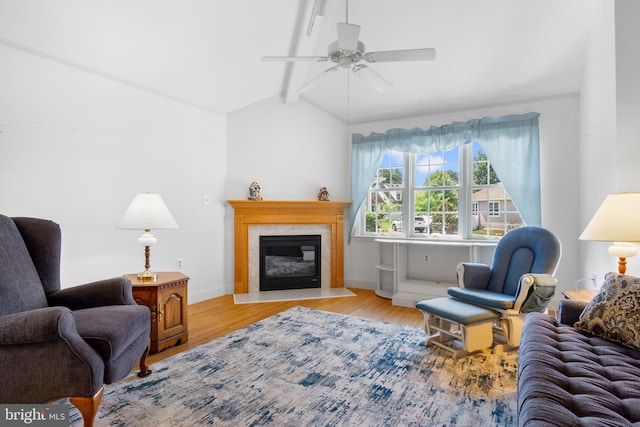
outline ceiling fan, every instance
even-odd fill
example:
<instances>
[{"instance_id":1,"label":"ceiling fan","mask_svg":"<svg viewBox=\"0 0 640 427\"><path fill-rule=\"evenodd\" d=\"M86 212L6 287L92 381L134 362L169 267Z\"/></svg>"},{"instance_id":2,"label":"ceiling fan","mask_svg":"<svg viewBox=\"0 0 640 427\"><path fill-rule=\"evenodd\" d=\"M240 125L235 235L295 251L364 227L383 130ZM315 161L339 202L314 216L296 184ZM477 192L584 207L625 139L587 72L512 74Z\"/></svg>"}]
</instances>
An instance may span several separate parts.
<instances>
[{"instance_id":1,"label":"ceiling fan","mask_svg":"<svg viewBox=\"0 0 640 427\"><path fill-rule=\"evenodd\" d=\"M347 23L337 23L337 40L328 46L328 56L264 56L261 61L274 61L291 62L302 61L331 62L335 64L310 81L298 91L305 92L315 86L328 75L342 68L349 69L356 75L366 81L377 92L382 93L393 86L390 82L362 62L371 63L421 61L434 60L437 52L432 48L424 48L386 51L366 52L364 43L359 40L360 26Z\"/></svg>"}]
</instances>

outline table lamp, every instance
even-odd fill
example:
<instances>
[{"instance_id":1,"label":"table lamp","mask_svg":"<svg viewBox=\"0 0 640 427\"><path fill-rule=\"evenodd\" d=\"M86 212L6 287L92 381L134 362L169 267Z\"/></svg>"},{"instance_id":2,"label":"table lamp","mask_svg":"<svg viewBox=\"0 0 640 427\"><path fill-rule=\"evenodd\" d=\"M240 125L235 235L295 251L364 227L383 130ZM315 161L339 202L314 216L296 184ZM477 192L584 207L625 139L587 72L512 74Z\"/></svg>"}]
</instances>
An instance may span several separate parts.
<instances>
[{"instance_id":1,"label":"table lamp","mask_svg":"<svg viewBox=\"0 0 640 427\"><path fill-rule=\"evenodd\" d=\"M156 243L157 239L150 233L151 229L174 229L179 227L165 204L159 194L142 193L137 194L124 213L117 227L119 229L145 230L142 236L138 239L138 243L145 247L145 270L138 274L138 278L143 281L153 281L157 278L157 274L150 272L150 246Z\"/></svg>"},{"instance_id":2,"label":"table lamp","mask_svg":"<svg viewBox=\"0 0 640 427\"><path fill-rule=\"evenodd\" d=\"M639 252L638 247L632 242L640 242L640 193L635 192L611 194L607 196L590 221L580 236L579 240L588 240L613 242L613 245L608 248L608 252L612 255L619 258L618 269L620 274L626 273L626 259L634 256Z\"/></svg>"}]
</instances>

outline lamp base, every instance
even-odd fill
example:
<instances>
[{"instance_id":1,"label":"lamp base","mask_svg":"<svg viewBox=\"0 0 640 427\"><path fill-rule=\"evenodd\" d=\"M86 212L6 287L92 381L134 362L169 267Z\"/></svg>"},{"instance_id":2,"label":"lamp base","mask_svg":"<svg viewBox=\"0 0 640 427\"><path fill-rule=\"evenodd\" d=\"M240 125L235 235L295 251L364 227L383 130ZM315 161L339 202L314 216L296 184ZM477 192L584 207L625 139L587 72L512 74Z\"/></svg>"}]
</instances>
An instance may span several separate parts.
<instances>
[{"instance_id":1,"label":"lamp base","mask_svg":"<svg viewBox=\"0 0 640 427\"><path fill-rule=\"evenodd\" d=\"M638 248L635 244L627 242L613 242L613 245L608 248L608 252L612 255L619 258L618 267L619 274L625 274L626 270L626 259L635 256L638 252Z\"/></svg>"},{"instance_id":2,"label":"lamp base","mask_svg":"<svg viewBox=\"0 0 640 427\"><path fill-rule=\"evenodd\" d=\"M140 273L137 274L137 278L142 282L155 282L157 279L157 273L150 272L149 270L145 270L144 272Z\"/></svg>"},{"instance_id":3,"label":"lamp base","mask_svg":"<svg viewBox=\"0 0 640 427\"><path fill-rule=\"evenodd\" d=\"M149 270L150 266L150 249L149 244L156 242L148 242L147 240L145 248L145 268L144 272L138 274L137 276L140 281L145 282L151 282L156 281L157 277L157 273L153 273ZM150 230L145 230L148 235Z\"/></svg>"},{"instance_id":4,"label":"lamp base","mask_svg":"<svg viewBox=\"0 0 640 427\"><path fill-rule=\"evenodd\" d=\"M619 274L625 274L626 272L626 257L619 257L618 268Z\"/></svg>"}]
</instances>

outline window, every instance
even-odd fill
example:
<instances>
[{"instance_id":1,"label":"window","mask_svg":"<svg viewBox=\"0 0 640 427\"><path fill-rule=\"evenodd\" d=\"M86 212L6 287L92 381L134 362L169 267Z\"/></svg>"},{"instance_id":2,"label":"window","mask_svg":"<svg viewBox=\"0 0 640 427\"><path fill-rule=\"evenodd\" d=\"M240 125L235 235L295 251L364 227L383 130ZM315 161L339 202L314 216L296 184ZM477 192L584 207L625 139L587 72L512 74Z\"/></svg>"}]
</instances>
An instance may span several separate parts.
<instances>
[{"instance_id":1,"label":"window","mask_svg":"<svg viewBox=\"0 0 640 427\"><path fill-rule=\"evenodd\" d=\"M500 202L498 201L489 201L489 216L493 217L497 217L500 216Z\"/></svg>"},{"instance_id":2,"label":"window","mask_svg":"<svg viewBox=\"0 0 640 427\"><path fill-rule=\"evenodd\" d=\"M444 237L469 239L486 238L499 238L510 229L524 225L524 221L489 161L478 141L454 149L427 154L404 153L399 151L386 150L361 210L360 235L376 235L406 237L440 238ZM413 221L403 221L408 217Z\"/></svg>"},{"instance_id":3,"label":"window","mask_svg":"<svg viewBox=\"0 0 640 427\"><path fill-rule=\"evenodd\" d=\"M414 211L428 218L431 233L443 235L457 235L459 228L459 221L460 176L459 149L443 151L430 154L407 154L407 161L415 163L415 171L413 183L413 205Z\"/></svg>"},{"instance_id":4,"label":"window","mask_svg":"<svg viewBox=\"0 0 640 427\"><path fill-rule=\"evenodd\" d=\"M377 170L376 176L371 186L368 196L365 200L366 205L362 212L366 212L365 225L365 234L373 233L378 234L388 232L392 226L400 229L402 228L397 221L401 221L402 213L402 197L404 193L404 172L405 168L404 153L395 151L388 151L385 154Z\"/></svg>"}]
</instances>

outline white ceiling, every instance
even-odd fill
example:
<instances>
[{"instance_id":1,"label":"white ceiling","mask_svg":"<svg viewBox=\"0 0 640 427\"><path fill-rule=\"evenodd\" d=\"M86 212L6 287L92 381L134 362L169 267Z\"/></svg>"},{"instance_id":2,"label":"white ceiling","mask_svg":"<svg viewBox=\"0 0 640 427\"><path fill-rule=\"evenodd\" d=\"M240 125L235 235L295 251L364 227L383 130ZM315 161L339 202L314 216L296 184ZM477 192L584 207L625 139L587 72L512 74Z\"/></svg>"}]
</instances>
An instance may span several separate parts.
<instances>
[{"instance_id":1,"label":"white ceiling","mask_svg":"<svg viewBox=\"0 0 640 427\"><path fill-rule=\"evenodd\" d=\"M295 103L298 88L332 64L322 63L298 63L293 66L259 60L264 55L326 55L328 44L336 39L336 22L345 22L345 0L327 0L326 16L316 18L311 37L305 35L313 0L0 0L0 44L41 56L218 113L228 113L276 95ZM576 92L580 89L591 8L588 0L350 0L348 21L361 26L360 39L369 51L432 47L437 49L436 61L368 64L395 86L389 92L378 94L346 70L334 73L311 91L300 96L323 109L352 123L494 105Z\"/></svg>"}]
</instances>

